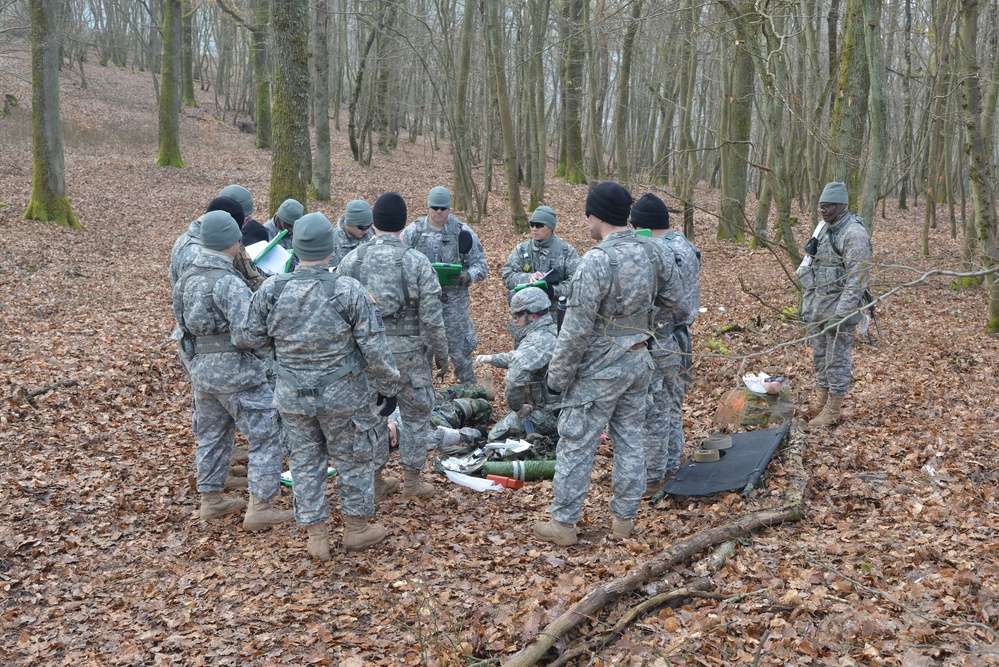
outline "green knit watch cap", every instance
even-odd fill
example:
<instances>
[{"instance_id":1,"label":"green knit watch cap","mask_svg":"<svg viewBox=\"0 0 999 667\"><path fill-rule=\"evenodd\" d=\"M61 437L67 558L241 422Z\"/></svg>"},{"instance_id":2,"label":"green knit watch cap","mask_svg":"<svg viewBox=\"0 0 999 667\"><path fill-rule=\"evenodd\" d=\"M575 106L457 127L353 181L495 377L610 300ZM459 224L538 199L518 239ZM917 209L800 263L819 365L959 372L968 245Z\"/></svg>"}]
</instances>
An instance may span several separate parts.
<instances>
[{"instance_id":1,"label":"green knit watch cap","mask_svg":"<svg viewBox=\"0 0 999 667\"><path fill-rule=\"evenodd\" d=\"M819 203L844 204L849 204L849 197L846 188L845 183L841 182L830 182L825 187L819 199Z\"/></svg>"},{"instance_id":2,"label":"green knit watch cap","mask_svg":"<svg viewBox=\"0 0 999 667\"><path fill-rule=\"evenodd\" d=\"M543 223L554 231L556 227L556 214L553 209L545 205L540 205L531 213L530 222L536 222Z\"/></svg>"},{"instance_id":3,"label":"green knit watch cap","mask_svg":"<svg viewBox=\"0 0 999 667\"><path fill-rule=\"evenodd\" d=\"M301 218L304 214L304 207L301 203L294 199L289 198L282 202L277 211L275 217L279 218L288 225L293 226L297 220Z\"/></svg>"},{"instance_id":4,"label":"green knit watch cap","mask_svg":"<svg viewBox=\"0 0 999 667\"><path fill-rule=\"evenodd\" d=\"M449 190L445 187L441 186L437 186L430 190L428 197L428 207L441 207L450 208L452 204L452 196Z\"/></svg>"},{"instance_id":5,"label":"green knit watch cap","mask_svg":"<svg viewBox=\"0 0 999 667\"><path fill-rule=\"evenodd\" d=\"M334 236L332 224L321 212L313 212L302 216L294 225L294 235L292 243L296 256L302 260L309 261L321 260L332 254L334 247Z\"/></svg>"},{"instance_id":6,"label":"green knit watch cap","mask_svg":"<svg viewBox=\"0 0 999 667\"><path fill-rule=\"evenodd\" d=\"M366 200L353 200L347 204L343 219L344 224L350 226L355 227L372 224L373 220L372 211L370 206Z\"/></svg>"},{"instance_id":7,"label":"green knit watch cap","mask_svg":"<svg viewBox=\"0 0 999 667\"><path fill-rule=\"evenodd\" d=\"M241 232L236 222L230 214L222 210L214 210L202 215L201 237L203 246L208 249L218 251L225 251L241 240Z\"/></svg>"},{"instance_id":8,"label":"green knit watch cap","mask_svg":"<svg viewBox=\"0 0 999 667\"><path fill-rule=\"evenodd\" d=\"M239 202L244 211L244 217L248 220L254 211L254 204L252 196L248 190L242 186L233 184L225 187L220 191L218 196L224 196L232 198Z\"/></svg>"}]
</instances>

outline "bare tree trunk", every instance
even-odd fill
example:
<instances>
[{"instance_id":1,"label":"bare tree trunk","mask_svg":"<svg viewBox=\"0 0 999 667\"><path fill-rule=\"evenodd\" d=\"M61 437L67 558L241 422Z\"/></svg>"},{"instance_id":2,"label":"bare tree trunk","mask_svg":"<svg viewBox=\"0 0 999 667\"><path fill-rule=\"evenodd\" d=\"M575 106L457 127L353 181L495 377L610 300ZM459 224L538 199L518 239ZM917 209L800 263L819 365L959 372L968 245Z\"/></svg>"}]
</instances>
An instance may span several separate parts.
<instances>
[{"instance_id":1,"label":"bare tree trunk","mask_svg":"<svg viewBox=\"0 0 999 667\"><path fill-rule=\"evenodd\" d=\"M330 199L330 173L331 169L330 158L329 83L328 14L326 0L316 0L314 9L315 13L314 29L312 39L314 54L313 58L315 75L314 117L316 150L312 184L314 195L317 200L326 201Z\"/></svg>"},{"instance_id":2,"label":"bare tree trunk","mask_svg":"<svg viewBox=\"0 0 999 667\"><path fill-rule=\"evenodd\" d=\"M182 47L182 65L183 97L182 102L184 106L196 108L198 106L194 91L193 74L193 22L197 7L188 0L184 0L183 4L182 27L183 38Z\"/></svg>"},{"instance_id":3,"label":"bare tree trunk","mask_svg":"<svg viewBox=\"0 0 999 667\"><path fill-rule=\"evenodd\" d=\"M700 9L692 0L684 10L683 28L685 39L681 61L680 96L684 103L680 110L676 184L678 188L678 197L683 207L684 219L684 232L688 239L694 239L693 218L694 210L693 197L696 180L696 171L695 146L692 131L693 102L698 58L695 42L697 31L697 19Z\"/></svg>"},{"instance_id":4,"label":"bare tree trunk","mask_svg":"<svg viewBox=\"0 0 999 667\"><path fill-rule=\"evenodd\" d=\"M252 59L253 73L253 87L255 94L255 147L259 149L268 149L271 145L271 109L270 78L266 29L270 19L268 0L253 0L253 16L251 28L251 34L253 53Z\"/></svg>"},{"instance_id":5,"label":"bare tree trunk","mask_svg":"<svg viewBox=\"0 0 999 667\"><path fill-rule=\"evenodd\" d=\"M960 64L962 84L961 89L966 154L968 158L968 175L971 187L974 216L984 269L999 266L999 252L996 236L996 216L991 188L993 175L992 156L985 153L985 142L981 130L981 103L980 78L977 49L979 4L978 0L960 0ZM999 282L994 276L988 281L988 308L986 332L999 333Z\"/></svg>"},{"instance_id":6,"label":"bare tree trunk","mask_svg":"<svg viewBox=\"0 0 999 667\"><path fill-rule=\"evenodd\" d=\"M882 0L864 0L865 40L870 83L870 115L871 139L864 172L864 177L858 205L859 214L864 218L868 231L872 230L876 205L879 197L884 167L889 152L887 88L885 77L885 66L880 25L882 10Z\"/></svg>"},{"instance_id":7,"label":"bare tree trunk","mask_svg":"<svg viewBox=\"0 0 999 667\"><path fill-rule=\"evenodd\" d=\"M615 131L615 149L617 160L618 181L630 188L631 175L630 152L631 147L628 137L628 121L630 113L630 92L632 59L635 41L640 24L643 0L633 0L631 19L628 23L622 48L621 67L618 74L619 80L617 102L614 121Z\"/></svg>"},{"instance_id":8,"label":"bare tree trunk","mask_svg":"<svg viewBox=\"0 0 999 667\"><path fill-rule=\"evenodd\" d=\"M160 166L184 167L180 149L179 119L181 104L181 69L182 5L181 0L164 0L163 48L160 90L159 119L159 148L156 164Z\"/></svg>"},{"instance_id":9,"label":"bare tree trunk","mask_svg":"<svg viewBox=\"0 0 999 667\"><path fill-rule=\"evenodd\" d=\"M945 71L948 65L949 53L947 34L949 30L945 16L935 15L936 30L935 59L936 68L932 114L929 124L929 145L926 166L927 174L922 237L924 257L929 255L929 230L936 228L937 181L939 180L938 162L943 106L944 101L942 93ZM950 0L940 0L945 4Z\"/></svg>"},{"instance_id":10,"label":"bare tree trunk","mask_svg":"<svg viewBox=\"0 0 999 667\"><path fill-rule=\"evenodd\" d=\"M720 219L717 234L718 240L729 239L741 242L745 236L746 217L745 210L750 141L752 127L755 75L752 58L744 52L748 45L730 34L722 36L729 58L723 58L722 65L725 69L723 75L728 84L723 91L722 108Z\"/></svg>"},{"instance_id":11,"label":"bare tree trunk","mask_svg":"<svg viewBox=\"0 0 999 667\"><path fill-rule=\"evenodd\" d=\"M835 101L830 121L829 142L829 180L846 182L852 203L856 203L860 174L860 161L867 114L869 87L868 66L866 60L863 0L847 0L846 34L839 64Z\"/></svg>"},{"instance_id":12,"label":"bare tree trunk","mask_svg":"<svg viewBox=\"0 0 999 667\"><path fill-rule=\"evenodd\" d=\"M499 22L497 0L487 0L487 41L489 56L493 66L493 74L503 145L504 168L506 179L507 193L511 216L514 228L519 234L528 231L527 217L520 198L517 157L513 125L510 111L503 53L502 32Z\"/></svg>"},{"instance_id":13,"label":"bare tree trunk","mask_svg":"<svg viewBox=\"0 0 999 667\"><path fill-rule=\"evenodd\" d=\"M59 64L59 35L56 29L54 0L29 0L30 21L32 76L32 130L33 170L31 195L24 216L26 220L52 221L72 229L83 229L74 215L66 194L64 160L60 119L58 68Z\"/></svg>"},{"instance_id":14,"label":"bare tree trunk","mask_svg":"<svg viewBox=\"0 0 999 667\"><path fill-rule=\"evenodd\" d=\"M582 141L581 117L582 103L582 80L585 50L583 15L584 0L566 0L564 7L564 19L567 24L567 35L565 49L564 89L565 93L564 122L564 135L562 139L565 152L556 170L556 175L571 183L586 183L586 179Z\"/></svg>"},{"instance_id":15,"label":"bare tree trunk","mask_svg":"<svg viewBox=\"0 0 999 667\"><path fill-rule=\"evenodd\" d=\"M311 179L311 156L307 114L309 89L308 52L308 3L304 0L273 0L271 7L272 26L276 59L275 63L271 173L269 200L270 211L275 211L285 199L291 198L305 204Z\"/></svg>"},{"instance_id":16,"label":"bare tree trunk","mask_svg":"<svg viewBox=\"0 0 999 667\"><path fill-rule=\"evenodd\" d=\"M455 208L468 211L477 210L474 180L471 173L470 156L470 131L468 121L469 115L468 84L471 61L471 45L475 29L475 12L471 4L466 3L463 11L459 50L459 63L454 102L454 123L451 146L455 170Z\"/></svg>"}]
</instances>

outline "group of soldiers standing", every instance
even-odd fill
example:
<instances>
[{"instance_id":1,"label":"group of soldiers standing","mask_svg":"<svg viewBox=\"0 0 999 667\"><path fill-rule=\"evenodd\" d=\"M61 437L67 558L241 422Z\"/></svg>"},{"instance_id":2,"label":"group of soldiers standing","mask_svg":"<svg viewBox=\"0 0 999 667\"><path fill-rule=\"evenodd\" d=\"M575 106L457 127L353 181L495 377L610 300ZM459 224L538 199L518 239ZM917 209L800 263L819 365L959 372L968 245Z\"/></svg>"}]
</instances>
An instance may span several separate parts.
<instances>
[{"instance_id":1,"label":"group of soldiers standing","mask_svg":"<svg viewBox=\"0 0 999 667\"><path fill-rule=\"evenodd\" d=\"M541 205L531 216L531 238L514 248L502 271L509 290L514 351L471 357L478 343L471 318L469 284L487 279L488 270L482 245L472 229L452 215L450 191L436 186L428 195L428 213L408 224L407 206L400 194L385 192L372 206L361 200L351 202L335 225L319 212L304 214L302 204L288 199L263 226L252 220L253 198L242 186L227 186L173 246L170 274L181 359L191 379L200 518L211 521L246 508L242 527L257 531L293 519L308 530L308 553L320 560L330 560L326 489L328 465L336 467L346 550L362 550L385 539L387 530L372 521L376 504L396 491L411 499L434 494L434 486L421 477L432 441L430 418L434 400L433 371L441 379L451 366L462 385L476 384L475 365L489 364L507 369L505 397L512 412L500 421L506 431L537 431L558 439L551 521L538 523L533 531L541 541L574 545L596 450L604 432L614 443L611 537L629 538L641 498L678 468L683 439L680 410L690 358L690 326L699 308L700 252L680 233L669 230L669 209L651 193L635 201L622 185L604 181L590 190L586 202L586 228L598 244L583 256L556 234L556 211ZM243 245L246 230L289 244L297 264L293 272L262 278L246 255ZM248 441L249 504L222 495L238 427ZM401 418L398 440L403 481L383 475L389 452L388 416L398 408ZM293 481L294 513L270 506L277 494L282 458L287 457ZM431 262L461 267L441 280ZM560 296L564 306L561 330L555 328Z\"/></svg>"}]
</instances>

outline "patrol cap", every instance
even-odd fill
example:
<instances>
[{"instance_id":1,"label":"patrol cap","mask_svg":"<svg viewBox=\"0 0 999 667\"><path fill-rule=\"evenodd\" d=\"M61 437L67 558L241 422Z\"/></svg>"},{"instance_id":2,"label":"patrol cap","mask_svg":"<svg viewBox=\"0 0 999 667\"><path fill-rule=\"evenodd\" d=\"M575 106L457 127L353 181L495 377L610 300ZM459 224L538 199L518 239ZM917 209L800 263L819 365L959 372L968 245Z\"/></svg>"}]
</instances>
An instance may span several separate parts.
<instances>
[{"instance_id":1,"label":"patrol cap","mask_svg":"<svg viewBox=\"0 0 999 667\"><path fill-rule=\"evenodd\" d=\"M201 229L201 239L204 247L211 250L222 251L229 249L235 244L241 241L242 235L236 222L230 214L223 210L214 210L203 214Z\"/></svg>"},{"instance_id":2,"label":"patrol cap","mask_svg":"<svg viewBox=\"0 0 999 667\"><path fill-rule=\"evenodd\" d=\"M223 196L232 198L239 202L243 209L244 213L244 218L250 218L254 210L254 204L252 196L248 190L242 186L233 184L225 187L220 191L218 196Z\"/></svg>"},{"instance_id":3,"label":"patrol cap","mask_svg":"<svg viewBox=\"0 0 999 667\"><path fill-rule=\"evenodd\" d=\"M545 291L537 287L527 287L515 293L510 302L510 307L511 313L525 312L536 313L540 313L547 312L551 306L551 302Z\"/></svg>"},{"instance_id":4,"label":"patrol cap","mask_svg":"<svg viewBox=\"0 0 999 667\"><path fill-rule=\"evenodd\" d=\"M451 208L452 202L452 196L450 192L446 187L440 186L436 186L430 190L428 197L428 207L440 207Z\"/></svg>"},{"instance_id":5,"label":"patrol cap","mask_svg":"<svg viewBox=\"0 0 999 667\"><path fill-rule=\"evenodd\" d=\"M552 208L545 205L540 205L532 213L529 222L541 223L547 226L554 231L556 227L556 213Z\"/></svg>"},{"instance_id":6,"label":"patrol cap","mask_svg":"<svg viewBox=\"0 0 999 667\"><path fill-rule=\"evenodd\" d=\"M296 221L304 215L304 206L295 199L290 198L282 202L274 216L279 218L289 226L293 226Z\"/></svg>"},{"instance_id":7,"label":"patrol cap","mask_svg":"<svg viewBox=\"0 0 999 667\"><path fill-rule=\"evenodd\" d=\"M343 218L344 225L355 227L372 224L373 220L371 207L366 200L353 200L347 204Z\"/></svg>"},{"instance_id":8,"label":"patrol cap","mask_svg":"<svg viewBox=\"0 0 999 667\"><path fill-rule=\"evenodd\" d=\"M325 215L318 211L304 215L295 223L292 243L296 256L305 261L321 260L332 254L334 247L334 235L332 225Z\"/></svg>"}]
</instances>

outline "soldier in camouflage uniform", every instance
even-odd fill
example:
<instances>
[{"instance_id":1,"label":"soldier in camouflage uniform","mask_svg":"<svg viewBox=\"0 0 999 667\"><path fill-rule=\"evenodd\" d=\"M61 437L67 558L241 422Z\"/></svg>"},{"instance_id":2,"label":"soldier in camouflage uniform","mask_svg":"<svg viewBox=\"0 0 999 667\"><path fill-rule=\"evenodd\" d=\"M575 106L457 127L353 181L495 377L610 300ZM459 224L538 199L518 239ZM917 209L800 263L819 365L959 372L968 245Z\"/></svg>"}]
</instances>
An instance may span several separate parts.
<instances>
[{"instance_id":1,"label":"soldier in camouflage uniform","mask_svg":"<svg viewBox=\"0 0 999 667\"><path fill-rule=\"evenodd\" d=\"M536 282L554 269L554 273L546 278L550 291L552 309L556 307L557 297L568 295L569 279L574 272L579 262L578 252L572 245L555 235L556 217L554 210L547 206L539 206L530 216L531 239L520 243L510 254L502 270L503 281L508 290L513 290L517 285Z\"/></svg>"},{"instance_id":2,"label":"soldier in camouflage uniform","mask_svg":"<svg viewBox=\"0 0 999 667\"><path fill-rule=\"evenodd\" d=\"M290 198L282 202L274 216L262 225L267 234L267 240L271 242L282 230L287 232L278 243L287 250L292 249L294 223L304 215L304 206L296 200Z\"/></svg>"},{"instance_id":3,"label":"soldier in camouflage uniform","mask_svg":"<svg viewBox=\"0 0 999 667\"><path fill-rule=\"evenodd\" d=\"M859 310L869 283L872 258L871 241L863 220L848 210L849 198L844 183L832 182L826 185L820 198L820 213L827 227L817 237L817 245L810 264L804 263L797 271L803 287L801 316L806 325L813 352L813 361L816 371L818 415L808 423L810 427L828 426L836 423L841 417L844 398L850 388L852 363L851 354L856 326L865 315Z\"/></svg>"},{"instance_id":4,"label":"soldier in camouflage uniform","mask_svg":"<svg viewBox=\"0 0 999 667\"><path fill-rule=\"evenodd\" d=\"M469 284L487 279L488 269L483 248L477 236L470 227L451 214L452 196L446 188L439 186L432 189L428 196L429 214L414 221L404 229L403 238L410 246L426 255L432 263L462 264L461 274L450 278L452 284L443 286L441 299L450 355L458 381L466 386L477 383L471 355L478 343L470 311Z\"/></svg>"},{"instance_id":5,"label":"soldier in camouflage uniform","mask_svg":"<svg viewBox=\"0 0 999 667\"><path fill-rule=\"evenodd\" d=\"M550 394L543 383L556 341L557 331L550 311L551 301L542 289L529 287L515 293L510 302L514 331L514 349L511 353L476 356L476 364L490 364L496 367L508 369L505 379L505 400L512 411L497 422L488 435L489 441L497 441L512 437L523 438L530 432L552 437L557 435L557 413L558 399Z\"/></svg>"},{"instance_id":6,"label":"soldier in camouflage uniform","mask_svg":"<svg viewBox=\"0 0 999 667\"><path fill-rule=\"evenodd\" d=\"M240 500L226 499L220 495L231 460L237 426L250 443L248 473L250 503L242 524L245 530L262 530L292 518L292 512L273 509L269 503L279 492L282 453L271 387L266 381L266 368L260 358L253 354L243 328L251 300L251 292L244 279L232 266L232 260L240 250L241 235L235 220L225 211L213 211L203 215L200 233L203 248L188 270L178 279L173 291L173 308L183 339L194 396L195 413L193 423L196 439L197 488L201 495L200 518L211 520L239 510L246 505Z\"/></svg>"},{"instance_id":7,"label":"soldier in camouflage uniform","mask_svg":"<svg viewBox=\"0 0 999 667\"><path fill-rule=\"evenodd\" d=\"M643 428L646 462L646 496L651 496L662 486L664 478L678 470L684 445L682 406L691 363L691 346L690 327L697 315L700 305L700 252L680 231L669 231L669 211L665 203L655 195L648 193L637 200L631 209L631 224L637 229L648 229L656 242L665 246L669 255L673 256L683 284L682 298L675 309L657 308L655 318L655 337L650 343L650 351L655 365L646 400L645 424Z\"/></svg>"},{"instance_id":8,"label":"soldier in camouflage uniform","mask_svg":"<svg viewBox=\"0 0 999 667\"><path fill-rule=\"evenodd\" d=\"M304 215L295 224L294 249L301 262L295 272L270 277L254 296L246 325L251 342L259 346L273 345L276 375L275 404L279 412L292 475L296 521L309 530L308 553L320 560L330 560L327 520L330 512L326 497L328 460L338 469L338 488L344 522L344 546L349 552L364 549L385 539L385 528L367 521L374 515L374 459L377 443L376 427L395 409L399 376L385 337L381 317L364 288L356 280L330 272L329 261L334 248L333 227L320 212ZM371 410L371 398L377 394L382 417Z\"/></svg>"},{"instance_id":9,"label":"soldier in camouflage uniform","mask_svg":"<svg viewBox=\"0 0 999 667\"><path fill-rule=\"evenodd\" d=\"M674 309L680 300L682 285L673 260L662 245L639 236L626 227L632 199L628 191L616 183L604 182L591 189L585 205L589 236L601 242L584 255L572 279L568 307L548 370L547 387L562 396L551 521L535 523L534 534L545 541L565 546L577 543L576 529L588 491L594 457L605 425L614 445L613 492L610 508L613 515L611 538L629 538L645 484L645 461L641 430L644 419L646 393L654 366L646 344L651 334L653 306Z\"/></svg>"},{"instance_id":10,"label":"soldier in camouflage uniform","mask_svg":"<svg viewBox=\"0 0 999 667\"><path fill-rule=\"evenodd\" d=\"M365 200L353 200L346 205L345 212L339 219L334 228L334 247L330 265L335 268L339 263L349 252L372 239L374 235L372 229L372 211L370 206Z\"/></svg>"},{"instance_id":11,"label":"soldier in camouflage uniform","mask_svg":"<svg viewBox=\"0 0 999 667\"><path fill-rule=\"evenodd\" d=\"M388 192L378 198L372 212L376 235L371 241L350 252L338 265L338 273L356 279L368 290L382 314L387 339L400 375L399 391L397 395L401 418L399 450L404 476L403 497L424 497L434 494L434 485L419 480L427 462L427 451L430 434L430 416L434 400L432 370L425 351L428 346L442 377L448 366L448 349L440 302L440 287L436 273L425 256L406 245L400 237L407 220L405 202L398 193ZM382 478L382 470L388 458L388 440L381 440L375 463L375 500L380 502L398 487L398 480Z\"/></svg>"}]
</instances>

